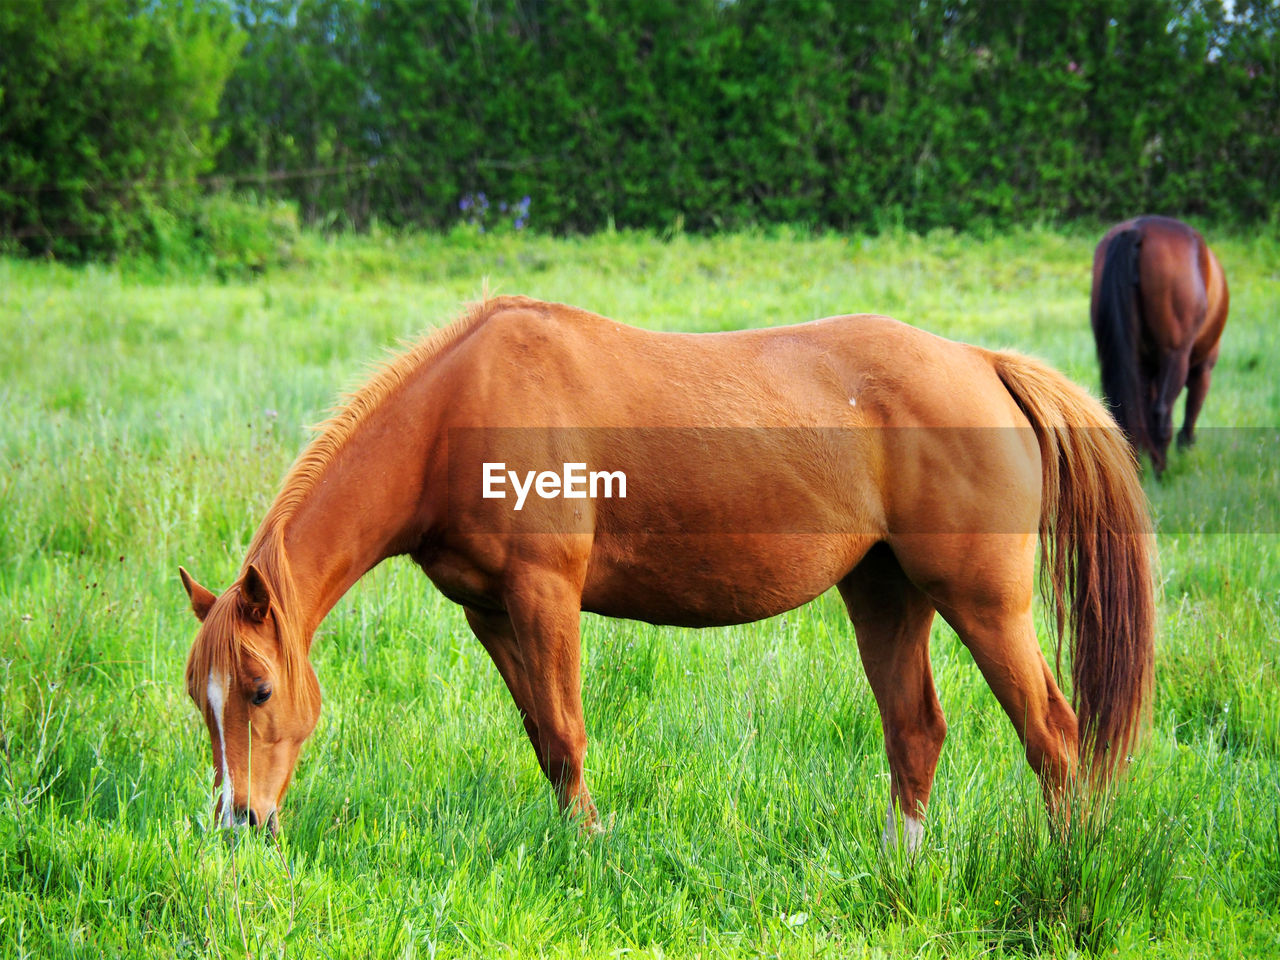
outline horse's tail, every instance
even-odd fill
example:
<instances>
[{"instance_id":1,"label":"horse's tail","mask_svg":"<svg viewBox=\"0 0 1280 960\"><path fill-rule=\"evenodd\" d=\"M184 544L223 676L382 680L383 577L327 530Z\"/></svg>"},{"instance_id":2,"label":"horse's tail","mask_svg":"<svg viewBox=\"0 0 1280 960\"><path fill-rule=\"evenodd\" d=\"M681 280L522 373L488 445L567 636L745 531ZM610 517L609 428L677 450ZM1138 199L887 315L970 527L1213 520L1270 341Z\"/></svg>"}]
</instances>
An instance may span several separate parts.
<instances>
[{"instance_id":1,"label":"horse's tail","mask_svg":"<svg viewBox=\"0 0 1280 960\"><path fill-rule=\"evenodd\" d=\"M1141 319L1139 283L1140 273L1141 232L1136 228L1128 228L1113 235L1107 248L1096 294L1095 312L1091 318L1100 368L1103 393L1111 407L1114 418L1136 447L1148 446L1138 363L1138 343Z\"/></svg>"},{"instance_id":2,"label":"horse's tail","mask_svg":"<svg viewBox=\"0 0 1280 960\"><path fill-rule=\"evenodd\" d=\"M1127 752L1143 724L1152 681L1154 610L1147 504L1133 450L1100 403L1075 384L1040 362L1010 352L992 353L994 369L1031 424L1038 441L1042 458L1041 575L1045 594L1052 599L1057 629L1057 666L1061 674L1062 637L1069 627L1074 706L1077 713L1081 758L1089 772L1104 781Z\"/></svg>"}]
</instances>

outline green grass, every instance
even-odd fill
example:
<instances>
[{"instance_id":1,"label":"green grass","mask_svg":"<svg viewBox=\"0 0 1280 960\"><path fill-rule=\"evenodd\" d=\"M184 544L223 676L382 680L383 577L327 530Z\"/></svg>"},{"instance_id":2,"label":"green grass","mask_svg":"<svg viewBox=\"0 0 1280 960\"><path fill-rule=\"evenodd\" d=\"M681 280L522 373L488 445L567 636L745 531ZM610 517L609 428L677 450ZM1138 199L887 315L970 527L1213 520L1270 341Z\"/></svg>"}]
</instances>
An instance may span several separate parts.
<instances>
[{"instance_id":1,"label":"green grass","mask_svg":"<svg viewBox=\"0 0 1280 960\"><path fill-rule=\"evenodd\" d=\"M888 783L878 719L838 597L753 626L697 632L583 617L589 781L613 831L589 841L560 821L501 681L461 616L407 561L390 561L356 586L321 627L312 653L327 702L286 801L281 842L211 832L212 775L207 734L183 691L182 666L195 626L175 572L179 562L219 589L230 580L283 472L342 388L356 385L384 349L448 320L483 289L569 301L641 326L697 331L785 323L841 312L881 311L954 338L1035 353L1097 390L1087 305L1092 236L1033 230L989 237L738 235L706 239L612 235L576 240L471 235L305 242L302 265L240 286L150 272L0 261L0 956L829 956L1266 956L1280 951L1280 551L1277 543L1279 366L1280 240L1231 237L1215 243L1232 285L1232 315L1202 424L1248 443L1207 445L1175 459L1163 484L1146 480L1160 524L1160 609L1152 734L1101 822L1061 843L1050 840L1036 785L1010 727L962 646L945 624L935 627L933 661L949 729L921 857L913 864L880 852ZM1247 481L1248 497L1219 496Z\"/></svg>"}]
</instances>

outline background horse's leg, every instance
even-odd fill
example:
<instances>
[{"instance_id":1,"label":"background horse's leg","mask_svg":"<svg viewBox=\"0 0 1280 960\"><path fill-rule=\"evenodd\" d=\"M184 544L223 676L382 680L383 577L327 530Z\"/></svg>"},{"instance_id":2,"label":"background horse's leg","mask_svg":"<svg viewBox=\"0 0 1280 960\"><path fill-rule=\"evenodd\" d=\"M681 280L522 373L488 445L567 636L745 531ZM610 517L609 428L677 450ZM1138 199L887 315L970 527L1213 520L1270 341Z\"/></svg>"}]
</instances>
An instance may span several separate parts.
<instances>
[{"instance_id":1,"label":"background horse's leg","mask_svg":"<svg viewBox=\"0 0 1280 960\"><path fill-rule=\"evenodd\" d=\"M465 607L466 618L473 632L489 654L497 667L517 707L541 769L546 775L547 767L534 717L532 696L512 624L507 614L500 611L482 611Z\"/></svg>"},{"instance_id":2,"label":"background horse's leg","mask_svg":"<svg viewBox=\"0 0 1280 960\"><path fill-rule=\"evenodd\" d=\"M581 699L580 676L580 587L559 574L539 567L511 575L506 603L529 688L533 716L545 772L557 792L561 809L580 819L586 829L598 827L598 817L582 774L587 742Z\"/></svg>"},{"instance_id":3,"label":"background horse's leg","mask_svg":"<svg viewBox=\"0 0 1280 960\"><path fill-rule=\"evenodd\" d=\"M1214 350L1202 361L1191 368L1187 380L1187 393L1183 425L1178 436L1178 447L1183 448L1190 447L1195 441L1194 431L1196 422L1209 388L1212 370L1218 358L1218 349L1215 345Z\"/></svg>"},{"instance_id":4,"label":"background horse's leg","mask_svg":"<svg viewBox=\"0 0 1280 960\"><path fill-rule=\"evenodd\" d=\"M896 809L902 814L902 833L905 846L913 852L921 843L923 818L947 728L933 683L929 655L929 633L935 609L924 594L909 581L886 544L878 544L839 586L855 628L862 662L879 707L890 769L891 791L884 841L886 847L897 844L899 831Z\"/></svg>"},{"instance_id":5,"label":"background horse's leg","mask_svg":"<svg viewBox=\"0 0 1280 960\"><path fill-rule=\"evenodd\" d=\"M1158 471L1163 471L1167 463L1167 453L1169 445L1173 438L1173 407L1188 378L1190 346L1173 353L1167 353L1160 357L1156 382L1156 393L1151 412L1151 421L1148 427L1154 448L1153 457Z\"/></svg>"}]
</instances>

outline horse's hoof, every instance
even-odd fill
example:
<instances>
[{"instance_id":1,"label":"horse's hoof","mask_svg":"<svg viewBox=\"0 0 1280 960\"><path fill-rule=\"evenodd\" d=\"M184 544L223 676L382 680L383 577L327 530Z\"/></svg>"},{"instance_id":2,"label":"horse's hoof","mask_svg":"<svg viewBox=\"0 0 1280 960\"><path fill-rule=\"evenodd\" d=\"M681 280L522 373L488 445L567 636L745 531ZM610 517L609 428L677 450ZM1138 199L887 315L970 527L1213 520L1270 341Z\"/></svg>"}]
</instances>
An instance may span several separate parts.
<instances>
[{"instance_id":1,"label":"horse's hoof","mask_svg":"<svg viewBox=\"0 0 1280 960\"><path fill-rule=\"evenodd\" d=\"M616 810L602 820L597 817L583 823L581 829L583 836L590 838L606 835L612 833L616 824Z\"/></svg>"}]
</instances>

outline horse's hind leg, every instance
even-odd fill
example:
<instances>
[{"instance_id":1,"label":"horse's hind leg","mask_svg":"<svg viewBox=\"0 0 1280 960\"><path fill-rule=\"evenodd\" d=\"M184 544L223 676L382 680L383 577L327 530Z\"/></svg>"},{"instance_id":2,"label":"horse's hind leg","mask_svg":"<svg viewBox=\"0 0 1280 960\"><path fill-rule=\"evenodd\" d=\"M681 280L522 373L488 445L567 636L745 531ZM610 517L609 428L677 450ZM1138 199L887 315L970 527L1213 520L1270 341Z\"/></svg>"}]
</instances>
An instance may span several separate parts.
<instances>
[{"instance_id":1,"label":"horse's hind leg","mask_svg":"<svg viewBox=\"0 0 1280 960\"><path fill-rule=\"evenodd\" d=\"M1038 776L1049 807L1054 809L1077 765L1078 741L1076 716L1058 686L1037 642L1032 614L1034 533L923 537L909 552L899 548L905 568L925 587L941 613L964 642L1024 744L1027 760Z\"/></svg>"},{"instance_id":2,"label":"horse's hind leg","mask_svg":"<svg viewBox=\"0 0 1280 960\"><path fill-rule=\"evenodd\" d=\"M1158 366L1155 393L1149 417L1148 430L1153 446L1152 452L1154 464L1158 475L1166 468L1168 448L1173 438L1173 409L1179 394L1187 382L1189 365L1189 354L1184 350L1162 356Z\"/></svg>"},{"instance_id":3,"label":"horse's hind leg","mask_svg":"<svg viewBox=\"0 0 1280 960\"><path fill-rule=\"evenodd\" d=\"M920 845L923 817L947 728L934 688L929 657L929 632L935 610L927 598L906 576L886 544L878 544L839 585L855 629L862 662L879 707L890 769L891 791L884 842L887 847L898 843L897 811L901 813L903 840L912 852Z\"/></svg>"},{"instance_id":4,"label":"horse's hind leg","mask_svg":"<svg viewBox=\"0 0 1280 960\"><path fill-rule=\"evenodd\" d=\"M1201 362L1192 366L1188 374L1184 421L1177 440L1179 448L1187 448L1193 445L1195 438L1194 433L1195 425L1209 389L1212 370L1217 360L1218 352L1217 347Z\"/></svg>"},{"instance_id":5,"label":"horse's hind leg","mask_svg":"<svg viewBox=\"0 0 1280 960\"><path fill-rule=\"evenodd\" d=\"M1024 744L1026 758L1039 778L1046 801L1052 810L1056 807L1066 785L1075 772L1078 755L1077 721L1074 712L1060 690L1036 640L1030 608L1020 611L979 606L967 610L952 612L953 623Z\"/></svg>"}]
</instances>

